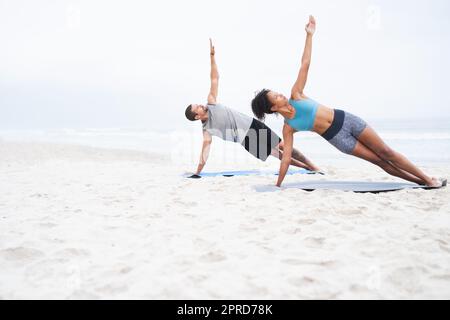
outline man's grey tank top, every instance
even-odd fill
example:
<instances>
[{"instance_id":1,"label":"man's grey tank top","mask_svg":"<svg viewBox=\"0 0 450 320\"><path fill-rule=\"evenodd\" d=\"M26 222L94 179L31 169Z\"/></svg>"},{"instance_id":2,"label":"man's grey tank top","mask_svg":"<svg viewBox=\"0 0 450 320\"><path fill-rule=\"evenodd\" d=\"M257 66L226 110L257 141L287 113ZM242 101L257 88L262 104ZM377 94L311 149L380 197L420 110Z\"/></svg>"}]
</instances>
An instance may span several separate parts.
<instances>
[{"instance_id":1,"label":"man's grey tank top","mask_svg":"<svg viewBox=\"0 0 450 320\"><path fill-rule=\"evenodd\" d=\"M250 128L253 118L224 106L220 104L212 105L208 103L208 119L203 124L203 130L207 131L212 135L219 137L227 141L242 143L246 136Z\"/></svg>"}]
</instances>

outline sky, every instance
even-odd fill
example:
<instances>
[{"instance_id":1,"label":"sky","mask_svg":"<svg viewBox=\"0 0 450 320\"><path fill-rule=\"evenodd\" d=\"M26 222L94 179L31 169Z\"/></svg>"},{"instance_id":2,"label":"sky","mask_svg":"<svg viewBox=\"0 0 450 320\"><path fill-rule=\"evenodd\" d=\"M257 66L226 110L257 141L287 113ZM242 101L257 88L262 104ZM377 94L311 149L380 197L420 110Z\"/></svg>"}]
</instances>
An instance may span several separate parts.
<instances>
[{"instance_id":1,"label":"sky","mask_svg":"<svg viewBox=\"0 0 450 320\"><path fill-rule=\"evenodd\" d=\"M266 87L288 95L297 75L305 38L304 27L310 13L317 18L317 30L313 40L312 62L305 94L329 107L344 109L367 119L437 119L450 118L450 98L447 91L450 78L450 2L445 0L370 0L314 1L292 0L267 1L263 0L238 1L194 0L139 1L66 0L0 0L0 129L81 128L146 128L164 132L196 127L184 118L184 110L189 103L205 103L209 88L209 37L213 38L220 75L219 102L251 116L250 102L256 91ZM273 117L268 122L282 122Z\"/></svg>"}]
</instances>

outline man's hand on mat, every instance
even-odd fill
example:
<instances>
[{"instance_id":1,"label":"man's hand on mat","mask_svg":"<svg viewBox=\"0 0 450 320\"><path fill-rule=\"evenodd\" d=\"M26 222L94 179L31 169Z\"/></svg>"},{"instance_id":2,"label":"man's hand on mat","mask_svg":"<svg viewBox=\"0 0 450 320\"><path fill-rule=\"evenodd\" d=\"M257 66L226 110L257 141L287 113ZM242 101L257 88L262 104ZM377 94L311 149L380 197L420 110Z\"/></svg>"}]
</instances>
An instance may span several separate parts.
<instances>
[{"instance_id":1,"label":"man's hand on mat","mask_svg":"<svg viewBox=\"0 0 450 320\"><path fill-rule=\"evenodd\" d=\"M306 34L313 35L315 32L316 26L316 22L314 17L311 14L309 17L309 21L307 25L305 27L305 31L308 33Z\"/></svg>"},{"instance_id":2,"label":"man's hand on mat","mask_svg":"<svg viewBox=\"0 0 450 320\"><path fill-rule=\"evenodd\" d=\"M211 37L209 40L210 40L210 55L213 56L215 55L215 47L213 45Z\"/></svg>"}]
</instances>

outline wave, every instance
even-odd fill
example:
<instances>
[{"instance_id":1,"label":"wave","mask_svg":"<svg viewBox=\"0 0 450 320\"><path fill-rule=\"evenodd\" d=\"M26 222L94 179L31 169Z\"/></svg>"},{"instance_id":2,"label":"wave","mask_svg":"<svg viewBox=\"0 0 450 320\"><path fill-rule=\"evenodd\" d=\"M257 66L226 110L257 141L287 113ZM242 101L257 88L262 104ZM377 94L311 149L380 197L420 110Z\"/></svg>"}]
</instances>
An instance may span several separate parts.
<instances>
[{"instance_id":1,"label":"wave","mask_svg":"<svg viewBox=\"0 0 450 320\"><path fill-rule=\"evenodd\" d=\"M88 137L93 138L97 137L101 138L112 137L132 138L143 139L161 139L165 140L175 137L196 137L201 136L201 131L198 127L196 130L177 130L165 132L157 131L148 128L136 129L110 128L89 128L81 129L63 128L61 129L39 130L6 130L0 131L0 136L11 138L46 138L44 137L63 139L64 137L71 138L78 138ZM384 139L389 140L430 140L434 141L439 140L450 140L450 131L421 131L381 131L377 133ZM295 136L299 139L319 139L321 137L314 133L310 132L301 132Z\"/></svg>"}]
</instances>

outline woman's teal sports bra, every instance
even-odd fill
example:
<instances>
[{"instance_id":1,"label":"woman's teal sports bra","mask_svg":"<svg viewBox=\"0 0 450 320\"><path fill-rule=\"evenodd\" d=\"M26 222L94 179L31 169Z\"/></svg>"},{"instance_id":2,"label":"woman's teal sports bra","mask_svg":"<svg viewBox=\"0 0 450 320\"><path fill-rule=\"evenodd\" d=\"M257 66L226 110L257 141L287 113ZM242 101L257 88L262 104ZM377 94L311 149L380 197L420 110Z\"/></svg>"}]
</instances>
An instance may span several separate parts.
<instances>
[{"instance_id":1,"label":"woman's teal sports bra","mask_svg":"<svg viewBox=\"0 0 450 320\"><path fill-rule=\"evenodd\" d=\"M290 99L289 101L290 105L294 107L296 111L294 119L289 119L285 118L285 123L291 126L294 130L299 131L309 131L313 129L313 127L319 103L313 100L308 98L309 99L296 100Z\"/></svg>"}]
</instances>

